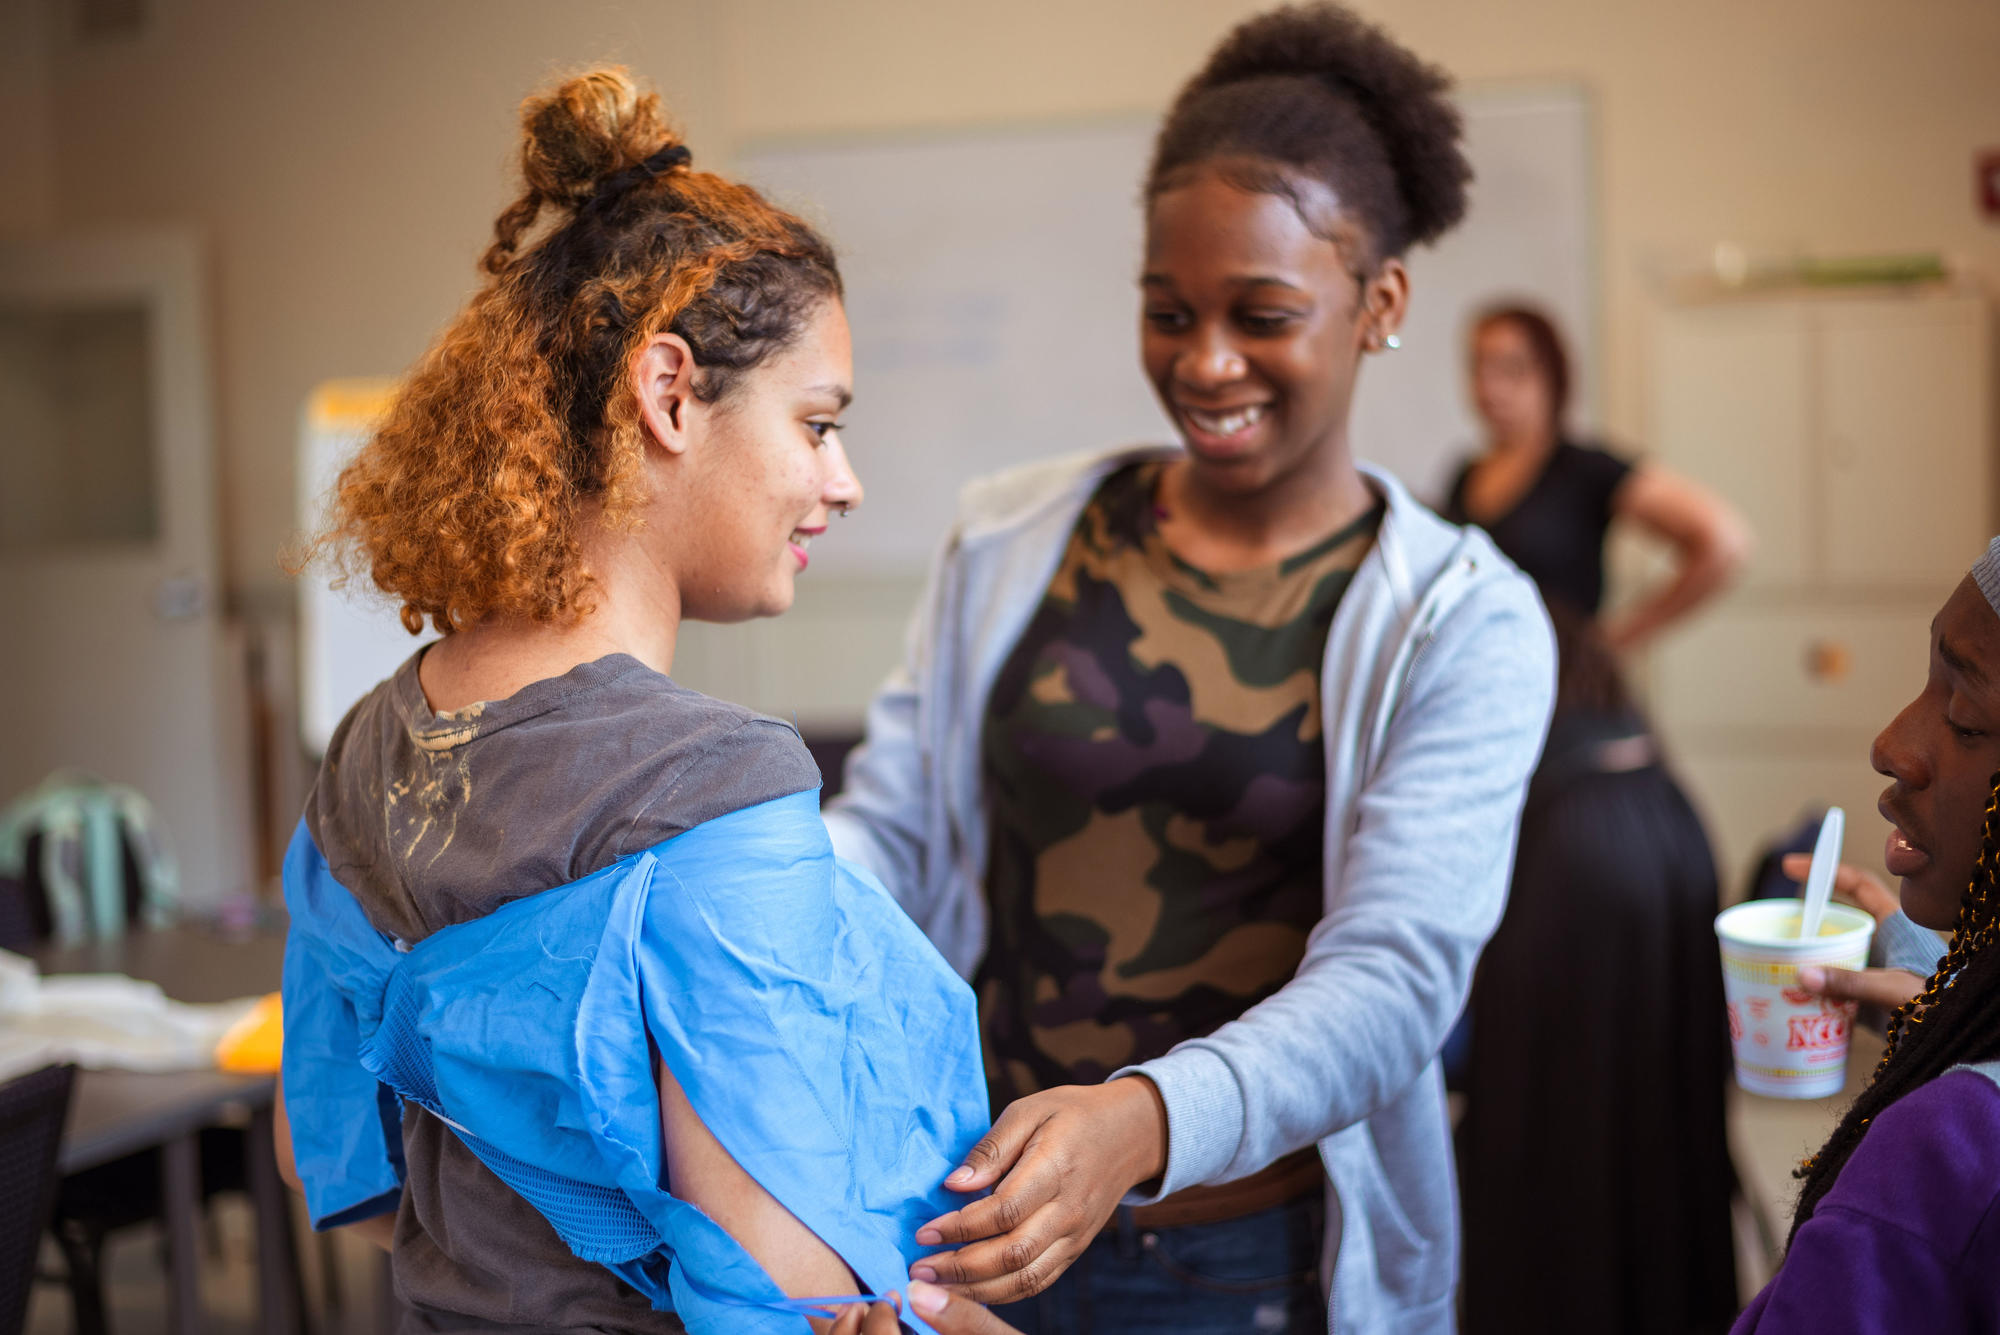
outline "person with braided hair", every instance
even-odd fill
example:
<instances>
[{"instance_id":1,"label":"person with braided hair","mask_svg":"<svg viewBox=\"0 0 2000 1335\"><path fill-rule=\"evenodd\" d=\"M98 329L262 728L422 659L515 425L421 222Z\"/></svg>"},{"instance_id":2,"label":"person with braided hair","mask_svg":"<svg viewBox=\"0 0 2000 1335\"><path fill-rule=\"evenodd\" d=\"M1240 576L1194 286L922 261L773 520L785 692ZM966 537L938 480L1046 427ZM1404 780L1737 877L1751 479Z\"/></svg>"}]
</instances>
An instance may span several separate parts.
<instances>
[{"instance_id":1,"label":"person with braided hair","mask_svg":"<svg viewBox=\"0 0 2000 1335\"><path fill-rule=\"evenodd\" d=\"M824 1330L843 1301L902 1288L920 1223L949 1205L939 1181L988 1125L972 994L876 882L834 856L817 809L818 770L792 727L680 687L669 677L683 620L735 622L785 611L815 538L863 498L839 438L852 372L840 277L830 247L808 226L740 184L697 168L653 95L615 68L581 74L522 104L524 195L499 217L480 289L414 369L336 489L329 542L399 606L407 629L441 633L351 710L334 734L284 869L288 908L280 1153L318 1228L356 1224L388 1248L409 1331L798 1332L802 1317Z\"/></svg>"},{"instance_id":2,"label":"person with braided hair","mask_svg":"<svg viewBox=\"0 0 2000 1335\"><path fill-rule=\"evenodd\" d=\"M1738 1320L1732 1335L1823 1335L1830 1331L2000 1331L2000 979L2000 661L2000 537L1995 539L1933 620L1924 688L1876 738L1870 755L1874 768L1892 780L1879 805L1890 825L1885 865L1901 882L1901 911L1916 924L1952 933L1950 945L1918 995L1905 997L1889 1019L1887 1049L1871 1081L1845 1113L1823 1148L1804 1163L1788 1250L1781 1269ZM1828 970L1812 983L1831 996L1877 993L1863 976ZM1849 886L1866 888L1851 868L1842 871ZM1893 972L1878 979L1897 990Z\"/></svg>"},{"instance_id":3,"label":"person with braided hair","mask_svg":"<svg viewBox=\"0 0 2000 1335\"><path fill-rule=\"evenodd\" d=\"M1358 377L1396 346L1412 285L1403 257L1460 220L1469 173L1445 76L1344 7L1317 4L1274 9L1236 26L1180 93L1160 130L1144 188L1139 359L1181 441L1036 464L970 485L907 640L907 659L878 694L827 821L836 849L873 871L979 991L995 1126L945 1185L973 1197L916 1234L933 1250L910 1273L1035 1331L1451 1331L1457 1271L1453 1162L1437 1055L1505 898L1517 819L1549 716L1555 672L1551 629L1531 583L1478 531L1446 524L1361 457L1348 420Z\"/></svg>"}]
</instances>

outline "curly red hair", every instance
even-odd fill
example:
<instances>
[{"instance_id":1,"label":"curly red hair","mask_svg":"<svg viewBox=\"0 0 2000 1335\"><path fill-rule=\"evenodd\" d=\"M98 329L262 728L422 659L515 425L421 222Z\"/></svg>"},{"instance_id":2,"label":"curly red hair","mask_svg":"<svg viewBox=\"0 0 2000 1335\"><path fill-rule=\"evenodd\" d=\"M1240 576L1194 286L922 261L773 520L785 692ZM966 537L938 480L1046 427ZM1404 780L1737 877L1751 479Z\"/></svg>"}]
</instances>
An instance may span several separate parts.
<instances>
[{"instance_id":1,"label":"curly red hair","mask_svg":"<svg viewBox=\"0 0 2000 1335\"><path fill-rule=\"evenodd\" d=\"M383 422L338 480L328 540L400 603L402 623L414 634L428 621L444 634L494 616L560 623L588 612L591 578L580 549L585 517L628 524L639 501L643 436L635 396L621 390L633 358L656 334L671 330L693 349L696 395L708 403L724 398L741 375L793 342L819 303L842 295L831 248L812 229L747 186L691 169L655 94L642 91L623 70L608 67L577 76L522 104L524 195L501 214L481 266L488 280L408 375ZM544 211L554 211L553 226L523 246Z\"/></svg>"}]
</instances>

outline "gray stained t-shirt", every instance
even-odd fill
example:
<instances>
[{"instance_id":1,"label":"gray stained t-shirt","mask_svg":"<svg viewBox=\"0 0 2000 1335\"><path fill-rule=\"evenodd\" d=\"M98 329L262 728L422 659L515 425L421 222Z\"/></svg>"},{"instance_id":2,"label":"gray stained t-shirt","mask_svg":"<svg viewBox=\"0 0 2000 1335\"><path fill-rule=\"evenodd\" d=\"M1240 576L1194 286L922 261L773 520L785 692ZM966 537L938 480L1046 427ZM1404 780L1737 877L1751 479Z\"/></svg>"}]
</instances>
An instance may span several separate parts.
<instances>
[{"instance_id":1,"label":"gray stained t-shirt","mask_svg":"<svg viewBox=\"0 0 2000 1335\"><path fill-rule=\"evenodd\" d=\"M417 682L418 653L360 702L337 729L307 805L306 822L330 869L380 931L411 941L542 890L567 884L717 816L819 785L820 775L792 727L677 685L626 654L611 655L526 687L507 699L437 715ZM407 1174L396 1224L392 1265L397 1291L414 1312L404 1330L447 1331L505 1329L572 1333L677 1331L682 1328L604 1268L575 1258L540 1214L490 1172L435 1118L406 1104L402 1132Z\"/></svg>"}]
</instances>

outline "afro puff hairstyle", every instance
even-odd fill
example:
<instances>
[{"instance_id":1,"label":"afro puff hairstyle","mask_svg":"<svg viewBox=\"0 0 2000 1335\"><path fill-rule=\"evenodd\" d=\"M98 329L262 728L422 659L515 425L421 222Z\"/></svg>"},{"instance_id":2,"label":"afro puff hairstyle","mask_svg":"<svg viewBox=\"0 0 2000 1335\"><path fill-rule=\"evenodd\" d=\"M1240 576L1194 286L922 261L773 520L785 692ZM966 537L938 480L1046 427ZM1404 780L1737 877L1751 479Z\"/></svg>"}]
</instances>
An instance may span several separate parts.
<instances>
[{"instance_id":1,"label":"afro puff hairstyle","mask_svg":"<svg viewBox=\"0 0 2000 1335\"><path fill-rule=\"evenodd\" d=\"M1232 31L1178 95L1158 136L1145 190L1149 200L1185 182L1195 169L1216 159L1234 159L1248 169L1229 172L1238 185L1287 195L1283 173L1298 173L1327 185L1366 232L1368 266L1441 236L1462 218L1472 172L1460 147L1461 117L1448 98L1449 76L1420 60L1382 31L1338 4L1289 5L1249 19Z\"/></svg>"}]
</instances>

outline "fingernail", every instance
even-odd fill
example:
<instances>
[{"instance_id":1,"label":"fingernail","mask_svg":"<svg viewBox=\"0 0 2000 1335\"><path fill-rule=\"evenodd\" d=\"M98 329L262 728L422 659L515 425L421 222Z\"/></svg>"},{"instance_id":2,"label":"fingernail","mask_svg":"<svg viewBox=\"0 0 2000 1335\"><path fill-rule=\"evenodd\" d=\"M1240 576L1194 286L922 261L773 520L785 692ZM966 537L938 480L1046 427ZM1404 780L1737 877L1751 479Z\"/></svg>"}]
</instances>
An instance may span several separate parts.
<instances>
[{"instance_id":1,"label":"fingernail","mask_svg":"<svg viewBox=\"0 0 2000 1335\"><path fill-rule=\"evenodd\" d=\"M918 1243L925 1246L939 1246L943 1241L941 1232L934 1227L927 1225L918 1230L915 1236Z\"/></svg>"},{"instance_id":2,"label":"fingernail","mask_svg":"<svg viewBox=\"0 0 2000 1335\"><path fill-rule=\"evenodd\" d=\"M974 1170L968 1166L961 1166L950 1174L945 1180L947 1185L952 1185L968 1183L974 1179Z\"/></svg>"},{"instance_id":3,"label":"fingernail","mask_svg":"<svg viewBox=\"0 0 2000 1335\"><path fill-rule=\"evenodd\" d=\"M1796 971L1799 985L1806 990L1817 991L1825 986L1826 972L1821 966L1803 965Z\"/></svg>"},{"instance_id":4,"label":"fingernail","mask_svg":"<svg viewBox=\"0 0 2000 1335\"><path fill-rule=\"evenodd\" d=\"M913 1280L920 1283L913 1283L910 1291L913 1303L918 1289L923 1282L934 1282L938 1279L937 1272L931 1267L920 1263L912 1267L911 1274Z\"/></svg>"},{"instance_id":5,"label":"fingernail","mask_svg":"<svg viewBox=\"0 0 2000 1335\"><path fill-rule=\"evenodd\" d=\"M948 1295L945 1290L920 1281L911 1283L908 1290L908 1297L911 1307L927 1315L937 1315L943 1311L948 1301Z\"/></svg>"}]
</instances>

